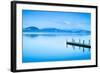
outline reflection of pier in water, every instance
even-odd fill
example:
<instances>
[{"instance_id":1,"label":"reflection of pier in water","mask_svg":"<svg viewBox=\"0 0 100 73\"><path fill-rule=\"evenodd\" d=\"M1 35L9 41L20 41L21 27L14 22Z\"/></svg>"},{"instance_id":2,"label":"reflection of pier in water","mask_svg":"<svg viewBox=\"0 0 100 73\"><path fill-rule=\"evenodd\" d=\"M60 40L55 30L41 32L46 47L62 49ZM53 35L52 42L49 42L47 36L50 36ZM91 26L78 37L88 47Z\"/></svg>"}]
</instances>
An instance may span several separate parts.
<instances>
[{"instance_id":1,"label":"reflection of pier in water","mask_svg":"<svg viewBox=\"0 0 100 73\"><path fill-rule=\"evenodd\" d=\"M66 47L68 47L68 45L72 45L73 49L75 49L75 46L78 46L80 50L81 46L83 49L83 53L85 50L84 48L89 48L90 49L91 48L90 41L90 39L88 43L89 44L85 44L85 40L82 41L82 43L80 39L79 38L79 42L75 42L75 40L73 38L71 42L67 41L66 42Z\"/></svg>"}]
</instances>

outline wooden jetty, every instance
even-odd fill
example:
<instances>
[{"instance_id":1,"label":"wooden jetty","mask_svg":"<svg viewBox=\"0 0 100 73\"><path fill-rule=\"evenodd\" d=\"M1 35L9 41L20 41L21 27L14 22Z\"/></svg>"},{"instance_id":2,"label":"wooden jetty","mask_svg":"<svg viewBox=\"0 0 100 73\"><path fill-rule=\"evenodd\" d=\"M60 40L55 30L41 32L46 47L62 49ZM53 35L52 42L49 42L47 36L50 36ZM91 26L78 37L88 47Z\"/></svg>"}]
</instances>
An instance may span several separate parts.
<instances>
[{"instance_id":1,"label":"wooden jetty","mask_svg":"<svg viewBox=\"0 0 100 73\"><path fill-rule=\"evenodd\" d=\"M73 40L72 38L72 42L66 41L66 45L70 45L75 46L86 48L91 48L90 41L89 39L89 44L85 44L84 42L86 41L84 39L82 44L79 38L79 42L75 42L74 38Z\"/></svg>"},{"instance_id":2,"label":"wooden jetty","mask_svg":"<svg viewBox=\"0 0 100 73\"><path fill-rule=\"evenodd\" d=\"M77 43L71 42L67 42L68 45L70 45L82 47L87 48L91 48L91 46L86 44Z\"/></svg>"}]
</instances>

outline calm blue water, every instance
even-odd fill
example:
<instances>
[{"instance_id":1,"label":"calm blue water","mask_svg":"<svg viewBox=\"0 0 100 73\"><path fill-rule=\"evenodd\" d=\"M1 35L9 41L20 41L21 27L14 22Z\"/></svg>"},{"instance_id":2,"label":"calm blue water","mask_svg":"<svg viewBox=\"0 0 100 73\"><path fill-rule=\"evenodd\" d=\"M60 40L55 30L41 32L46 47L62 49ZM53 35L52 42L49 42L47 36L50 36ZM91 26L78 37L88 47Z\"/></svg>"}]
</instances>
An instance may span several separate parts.
<instances>
[{"instance_id":1,"label":"calm blue water","mask_svg":"<svg viewBox=\"0 0 100 73\"><path fill-rule=\"evenodd\" d=\"M36 62L45 62L60 61L76 60L87 60L91 59L91 50L88 48L84 48L84 50L81 46L81 48L77 47L74 48L70 45L66 45L66 41L71 41L73 37L74 40L75 39L76 42L78 42L80 38L80 40L85 40L85 43L89 44L88 43L89 38L90 40L90 36L88 35L80 36L82 35L52 35L54 34L50 35L34 35L36 34L27 35L23 34L23 46L22 61L23 63Z\"/></svg>"}]
</instances>

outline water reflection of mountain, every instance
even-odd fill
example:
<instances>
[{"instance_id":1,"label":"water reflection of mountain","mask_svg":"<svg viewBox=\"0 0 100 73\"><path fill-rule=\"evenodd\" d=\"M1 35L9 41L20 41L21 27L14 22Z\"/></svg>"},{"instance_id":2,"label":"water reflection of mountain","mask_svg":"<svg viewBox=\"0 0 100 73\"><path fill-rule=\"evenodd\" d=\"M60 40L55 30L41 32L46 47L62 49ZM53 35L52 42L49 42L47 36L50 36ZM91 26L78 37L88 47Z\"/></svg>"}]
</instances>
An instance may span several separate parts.
<instances>
[{"instance_id":1,"label":"water reflection of mountain","mask_svg":"<svg viewBox=\"0 0 100 73\"><path fill-rule=\"evenodd\" d=\"M25 28L24 27L23 32L42 32L46 33L44 32L48 33L52 33L50 32L55 33L70 33L71 34L73 33L76 34L74 33L79 34L90 34L91 32L87 30L78 29L74 29L70 30L72 29L69 30L65 29L67 30L63 29L51 28L46 28L40 29L36 27L32 26L30 27Z\"/></svg>"},{"instance_id":2,"label":"water reflection of mountain","mask_svg":"<svg viewBox=\"0 0 100 73\"><path fill-rule=\"evenodd\" d=\"M32 37L44 36L48 36L46 37L51 36L58 36L55 34L24 34L22 35L26 36L34 38ZM59 34L59 36L60 36L60 35Z\"/></svg>"}]
</instances>

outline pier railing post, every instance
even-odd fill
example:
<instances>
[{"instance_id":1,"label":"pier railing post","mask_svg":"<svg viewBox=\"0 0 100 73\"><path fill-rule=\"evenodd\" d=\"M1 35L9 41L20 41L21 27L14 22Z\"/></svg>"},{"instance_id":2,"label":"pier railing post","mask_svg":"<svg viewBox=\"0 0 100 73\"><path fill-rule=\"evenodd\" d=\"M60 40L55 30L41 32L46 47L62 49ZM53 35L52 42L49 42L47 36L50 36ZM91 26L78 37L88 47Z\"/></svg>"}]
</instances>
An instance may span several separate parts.
<instances>
[{"instance_id":1,"label":"pier railing post","mask_svg":"<svg viewBox=\"0 0 100 73\"><path fill-rule=\"evenodd\" d=\"M79 38L79 43L81 43L81 42ZM79 48L80 50L80 45Z\"/></svg>"},{"instance_id":2,"label":"pier railing post","mask_svg":"<svg viewBox=\"0 0 100 73\"><path fill-rule=\"evenodd\" d=\"M89 46L90 44L90 39L89 41Z\"/></svg>"},{"instance_id":3,"label":"pier railing post","mask_svg":"<svg viewBox=\"0 0 100 73\"><path fill-rule=\"evenodd\" d=\"M85 41L83 39L83 46L85 43ZM83 53L84 51L84 47L83 48Z\"/></svg>"},{"instance_id":4,"label":"pier railing post","mask_svg":"<svg viewBox=\"0 0 100 73\"><path fill-rule=\"evenodd\" d=\"M72 42L75 43L75 41L72 37ZM72 45L73 49L75 49L75 47L76 46Z\"/></svg>"}]
</instances>

